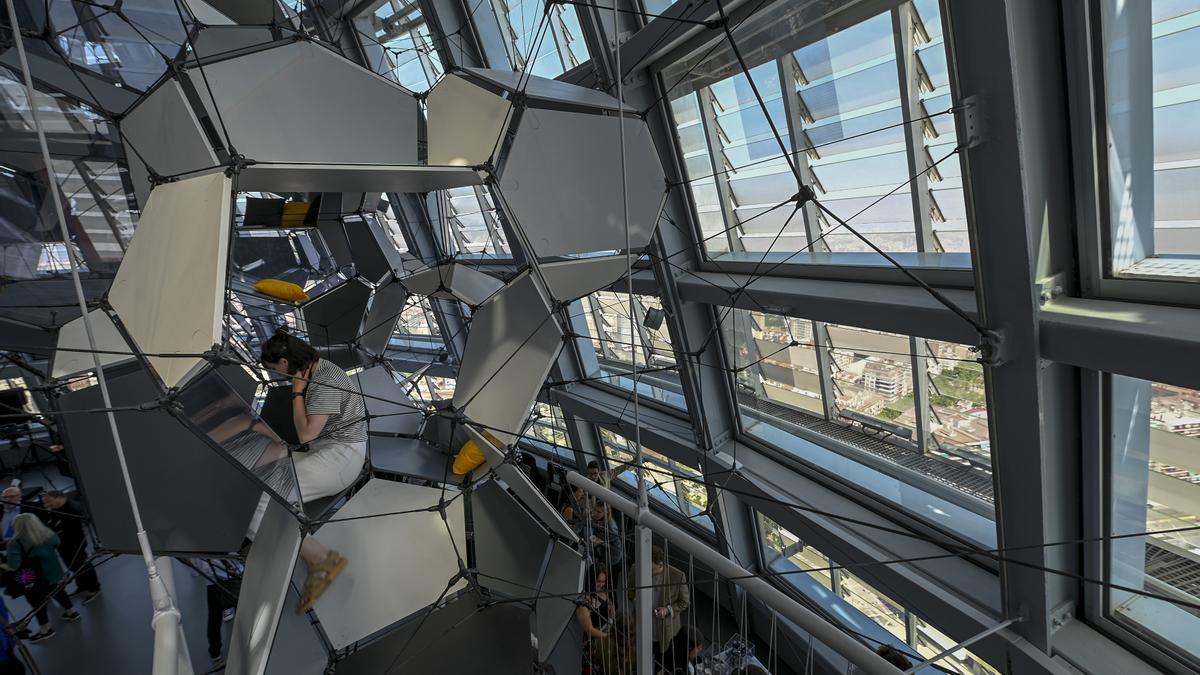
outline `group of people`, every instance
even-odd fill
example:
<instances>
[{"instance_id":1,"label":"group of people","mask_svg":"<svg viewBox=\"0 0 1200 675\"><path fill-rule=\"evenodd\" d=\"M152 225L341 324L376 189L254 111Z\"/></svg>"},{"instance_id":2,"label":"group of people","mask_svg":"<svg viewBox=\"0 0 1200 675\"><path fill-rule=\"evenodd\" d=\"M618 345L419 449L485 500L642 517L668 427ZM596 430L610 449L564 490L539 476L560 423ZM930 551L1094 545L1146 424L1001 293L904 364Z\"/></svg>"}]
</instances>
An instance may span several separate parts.
<instances>
[{"instance_id":1,"label":"group of people","mask_svg":"<svg viewBox=\"0 0 1200 675\"><path fill-rule=\"evenodd\" d=\"M635 586L629 583L626 593L619 596L611 592L609 582L609 569L593 566L588 572L586 589L576 610L576 619L585 638L584 675L614 675L636 672L636 643L633 637L636 621L633 610L636 600ZM690 605L690 595L686 575L668 563L663 549L655 545L651 553L651 637L655 672L664 675L687 675L689 666L705 648L705 639L695 627L687 625L685 618ZM630 580L634 576L631 570L612 570Z\"/></svg>"},{"instance_id":2,"label":"group of people","mask_svg":"<svg viewBox=\"0 0 1200 675\"><path fill-rule=\"evenodd\" d=\"M576 487L565 494L560 509L562 517L581 536L581 550L589 564L585 591L578 604L576 618L585 638L584 675L616 675L636 671L634 634L635 576L625 554L625 534L614 518L610 507ZM690 597L686 574L669 564L662 548L654 546L651 553L652 592L652 649L657 673L671 675L688 673L687 666L704 647L704 638L694 627L687 626L685 617L690 605ZM606 470L594 459L588 465L588 478L605 487L610 487L617 476L630 468L631 462L625 462ZM611 591L618 576L629 591L616 595Z\"/></svg>"},{"instance_id":3,"label":"group of people","mask_svg":"<svg viewBox=\"0 0 1200 675\"><path fill-rule=\"evenodd\" d=\"M97 574L90 561L84 525L85 515L81 506L61 491L52 490L42 493L40 503L23 503L21 489L15 484L0 492L3 513L0 517L0 536L4 538L6 555L0 566L3 570L4 590L10 597L25 597L34 612L38 625L38 631L26 633L29 641L35 643L49 639L56 634L49 616L50 602L55 602L63 609L62 620L69 622L79 621L82 617L66 588L68 582L73 580L82 605L87 604L99 597L101 587ZM24 672L19 662L0 647L0 673Z\"/></svg>"}]
</instances>

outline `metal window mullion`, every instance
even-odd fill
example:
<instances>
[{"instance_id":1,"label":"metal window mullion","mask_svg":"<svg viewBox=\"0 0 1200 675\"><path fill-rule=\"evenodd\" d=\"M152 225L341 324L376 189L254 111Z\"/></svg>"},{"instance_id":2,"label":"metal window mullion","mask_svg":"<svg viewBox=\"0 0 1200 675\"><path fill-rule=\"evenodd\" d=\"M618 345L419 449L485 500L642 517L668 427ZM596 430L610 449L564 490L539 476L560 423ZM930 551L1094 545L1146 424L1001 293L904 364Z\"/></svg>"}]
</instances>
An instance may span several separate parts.
<instances>
[{"instance_id":1,"label":"metal window mullion","mask_svg":"<svg viewBox=\"0 0 1200 675\"><path fill-rule=\"evenodd\" d=\"M95 184L98 175L92 172L86 164L86 160L81 158L75 160L77 171L95 202L98 209L108 225L118 246L123 251L127 250L127 246L122 237L120 231L119 223L116 219L107 200L107 196L102 193Z\"/></svg>"},{"instance_id":2,"label":"metal window mullion","mask_svg":"<svg viewBox=\"0 0 1200 675\"><path fill-rule=\"evenodd\" d=\"M916 422L916 438L920 452L927 453L936 448L931 432L930 421L929 383L928 374L928 355L930 351L927 340L923 338L909 337L910 347L914 405L914 414Z\"/></svg>"},{"instance_id":3,"label":"metal window mullion","mask_svg":"<svg viewBox=\"0 0 1200 675\"><path fill-rule=\"evenodd\" d=\"M480 211L481 216L487 230L487 232L497 256L501 254L500 240L501 241L499 226L493 215L486 205L482 186L476 186L473 188ZM503 240L507 243L507 237Z\"/></svg>"},{"instance_id":4,"label":"metal window mullion","mask_svg":"<svg viewBox=\"0 0 1200 675\"><path fill-rule=\"evenodd\" d=\"M804 127L801 112L803 106L794 83L801 71L793 53L789 52L778 59L777 64L790 144L801 183L808 186L815 186L815 179L810 165L807 149L801 143ZM820 236L820 221L818 208L809 200L801 209L807 241L813 251L829 252L828 244Z\"/></svg>"},{"instance_id":5,"label":"metal window mullion","mask_svg":"<svg viewBox=\"0 0 1200 675\"><path fill-rule=\"evenodd\" d=\"M549 15L547 19L550 31L554 40L556 53L564 73L575 66L570 61L572 57L568 44L568 39L565 33L565 26L561 18L562 6L553 6L548 9ZM531 58L536 61L538 54L534 53Z\"/></svg>"},{"instance_id":6,"label":"metal window mullion","mask_svg":"<svg viewBox=\"0 0 1200 675\"><path fill-rule=\"evenodd\" d=\"M821 393L822 403L826 419L831 420L836 419L836 396L834 391L832 379L833 373L833 364L827 327L824 322L812 321L813 334Z\"/></svg>"},{"instance_id":7,"label":"metal window mullion","mask_svg":"<svg viewBox=\"0 0 1200 675\"><path fill-rule=\"evenodd\" d=\"M740 225L734 228L734 224L739 222L734 209L735 200L729 182L730 173L723 172L725 165L723 159L723 145L717 132L718 126L715 108L715 99L707 86L695 93L699 98L699 108L708 148L711 166L714 172L723 171L713 177L723 218L724 228L729 228L726 235L731 251L745 251L744 245L739 235Z\"/></svg>"},{"instance_id":8,"label":"metal window mullion","mask_svg":"<svg viewBox=\"0 0 1200 675\"><path fill-rule=\"evenodd\" d=\"M922 116L914 35L914 9L911 3L907 2L892 9L891 13L902 116L904 124L908 174L917 177L912 183L910 190L913 212L917 252L930 252L936 250L932 231L929 194L928 163L924 150L924 122L914 124L913 120Z\"/></svg>"}]
</instances>

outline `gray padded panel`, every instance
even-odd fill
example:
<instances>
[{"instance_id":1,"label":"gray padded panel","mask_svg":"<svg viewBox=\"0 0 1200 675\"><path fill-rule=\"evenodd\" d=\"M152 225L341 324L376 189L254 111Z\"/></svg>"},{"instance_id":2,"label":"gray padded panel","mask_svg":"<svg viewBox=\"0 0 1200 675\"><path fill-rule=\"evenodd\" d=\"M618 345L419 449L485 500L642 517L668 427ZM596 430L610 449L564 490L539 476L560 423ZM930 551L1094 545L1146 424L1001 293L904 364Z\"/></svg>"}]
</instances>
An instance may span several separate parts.
<instances>
[{"instance_id":1,"label":"gray padded panel","mask_svg":"<svg viewBox=\"0 0 1200 675\"><path fill-rule=\"evenodd\" d=\"M358 344L368 353L377 356L384 355L401 313L408 298L408 291L399 282L392 282L377 289L373 297L370 308L362 325L362 333Z\"/></svg>"},{"instance_id":2,"label":"gray padded panel","mask_svg":"<svg viewBox=\"0 0 1200 675\"><path fill-rule=\"evenodd\" d=\"M562 347L562 332L549 307L549 301L527 270L497 293L473 315L453 399L454 407L505 443L511 443L528 415L534 401Z\"/></svg>"},{"instance_id":3,"label":"gray padded panel","mask_svg":"<svg viewBox=\"0 0 1200 675\"><path fill-rule=\"evenodd\" d=\"M518 86L522 90L532 106L536 106L540 103L575 105L607 110L618 110L618 99L604 92L517 71L475 68L465 68L468 73L489 83L512 92L518 91Z\"/></svg>"},{"instance_id":4,"label":"gray padded panel","mask_svg":"<svg viewBox=\"0 0 1200 675\"><path fill-rule=\"evenodd\" d=\"M351 279L318 297L302 305L301 310L309 342L315 346L333 346L344 345L357 339L372 289L355 279Z\"/></svg>"},{"instance_id":5,"label":"gray padded panel","mask_svg":"<svg viewBox=\"0 0 1200 675\"><path fill-rule=\"evenodd\" d=\"M413 293L439 298L458 300L476 308L497 293L505 285L502 281L470 266L458 263L430 266L403 278L401 282Z\"/></svg>"},{"instance_id":6,"label":"gray padded panel","mask_svg":"<svg viewBox=\"0 0 1200 675\"><path fill-rule=\"evenodd\" d=\"M59 329L51 374L52 378L62 378L95 369L95 361L88 338L84 318L80 315ZM96 353L102 366L107 367L133 359L132 351L107 313L100 308L89 311L88 315L90 319L94 338L99 352L116 352L114 353Z\"/></svg>"},{"instance_id":7,"label":"gray padded panel","mask_svg":"<svg viewBox=\"0 0 1200 675\"><path fill-rule=\"evenodd\" d=\"M540 661L548 659L556 646L566 627L573 618L576 608L574 595L583 592L584 562L582 556L575 550L559 541L555 541L550 561L540 586L541 592L552 597L537 600L535 609L539 656Z\"/></svg>"},{"instance_id":8,"label":"gray padded panel","mask_svg":"<svg viewBox=\"0 0 1200 675\"><path fill-rule=\"evenodd\" d=\"M625 277L629 268L629 264L625 255L615 255L584 258L544 263L539 266L540 272L548 287L550 294L554 299L565 302L579 298L609 286L614 282Z\"/></svg>"},{"instance_id":9,"label":"gray padded panel","mask_svg":"<svg viewBox=\"0 0 1200 675\"><path fill-rule=\"evenodd\" d=\"M208 26L199 32L193 42L193 52L202 59L228 57L239 50L256 47L271 43L274 39L269 28L228 25L229 26Z\"/></svg>"},{"instance_id":10,"label":"gray padded panel","mask_svg":"<svg viewBox=\"0 0 1200 675\"><path fill-rule=\"evenodd\" d=\"M530 611L525 607L514 604L500 604L480 609L478 596L466 592L435 610L422 622L422 615L416 616L379 639L349 655L335 665L336 675L398 675L404 673L463 673L497 675L530 675L534 672L533 654L530 642Z\"/></svg>"},{"instance_id":11,"label":"gray padded panel","mask_svg":"<svg viewBox=\"0 0 1200 675\"><path fill-rule=\"evenodd\" d=\"M199 554L223 554L239 550L262 488L163 409L150 412L116 412L118 427L151 545L156 553ZM106 414L65 414L60 423L101 544L112 551L134 553L139 550L131 509L127 501ZM113 406L129 406L155 400L161 395L150 376L139 366L127 366L106 372ZM58 399L58 409L65 412L103 407L98 385L65 394Z\"/></svg>"},{"instance_id":12,"label":"gray padded panel","mask_svg":"<svg viewBox=\"0 0 1200 675\"><path fill-rule=\"evenodd\" d=\"M354 375L355 382L363 394L368 416L369 434L374 435L416 435L424 418L424 412L421 407L411 399L393 377L387 366L379 365L361 371Z\"/></svg>"},{"instance_id":13,"label":"gray padded panel","mask_svg":"<svg viewBox=\"0 0 1200 675\"><path fill-rule=\"evenodd\" d=\"M191 107L187 102L181 86L175 79L168 79L135 107L120 123L121 134L134 151L128 151L129 156L137 160L136 171L132 166L130 177L141 208L145 209L150 189L143 161L159 175L168 176L217 165L219 161Z\"/></svg>"},{"instance_id":14,"label":"gray padded panel","mask_svg":"<svg viewBox=\"0 0 1200 675\"><path fill-rule=\"evenodd\" d=\"M418 101L403 88L364 69L313 41L299 41L202 66L214 99L208 99L207 88L197 68L186 71L213 118L221 117L235 150L252 160L288 163L349 164L416 164Z\"/></svg>"},{"instance_id":15,"label":"gray padded panel","mask_svg":"<svg viewBox=\"0 0 1200 675\"><path fill-rule=\"evenodd\" d=\"M379 224L371 220L348 219L343 224L351 258L359 274L373 283L380 283L403 265L402 258Z\"/></svg>"},{"instance_id":16,"label":"gray padded panel","mask_svg":"<svg viewBox=\"0 0 1200 675\"><path fill-rule=\"evenodd\" d=\"M344 225L340 220L319 220L316 227L334 260L338 268L344 268L354 262ZM323 199L322 206L322 212L326 207Z\"/></svg>"},{"instance_id":17,"label":"gray padded panel","mask_svg":"<svg viewBox=\"0 0 1200 675\"><path fill-rule=\"evenodd\" d=\"M544 524L561 537L573 542L578 541L578 536L563 519L559 511L552 506L543 494L530 480L524 472L511 463L504 463L495 468L496 476L504 481L512 491Z\"/></svg>"},{"instance_id":18,"label":"gray padded panel","mask_svg":"<svg viewBox=\"0 0 1200 675\"><path fill-rule=\"evenodd\" d=\"M227 671L249 675L261 675L265 672L276 634L302 538L299 524L289 511L275 502L269 502L246 561L230 638Z\"/></svg>"},{"instance_id":19,"label":"gray padded panel","mask_svg":"<svg viewBox=\"0 0 1200 675\"><path fill-rule=\"evenodd\" d=\"M292 604L300 601L299 593L293 584L286 596L284 610L281 614L275 640L275 647L271 651L265 675L323 675L330 659L316 628L312 623L308 615L297 615L291 608ZM226 669L231 675L234 671Z\"/></svg>"},{"instance_id":20,"label":"gray padded panel","mask_svg":"<svg viewBox=\"0 0 1200 675\"><path fill-rule=\"evenodd\" d=\"M512 598L527 598L536 594L544 561L551 539L548 531L523 509L513 496L493 480L478 485L470 495L476 558L476 568L479 573L478 583L484 587Z\"/></svg>"},{"instance_id":21,"label":"gray padded panel","mask_svg":"<svg viewBox=\"0 0 1200 675\"><path fill-rule=\"evenodd\" d=\"M377 474L388 473L413 476L441 483L451 480L453 476L451 469L453 457L428 443L417 439L394 437L372 437L368 440L370 457L373 469Z\"/></svg>"},{"instance_id":22,"label":"gray padded panel","mask_svg":"<svg viewBox=\"0 0 1200 675\"><path fill-rule=\"evenodd\" d=\"M448 166L366 165L331 164L257 164L246 168L239 174L238 189L244 191L296 192L373 192L421 193L484 184L478 172L466 167Z\"/></svg>"},{"instance_id":23,"label":"gray padded panel","mask_svg":"<svg viewBox=\"0 0 1200 675\"><path fill-rule=\"evenodd\" d=\"M616 117L531 108L524 111L513 143L499 172L501 194L538 257L626 249L625 220L622 198L622 161ZM629 247L637 252L648 244L656 227L666 188L665 176L647 126L642 120L622 118L625 130L626 174L625 183L628 193Z\"/></svg>"}]
</instances>

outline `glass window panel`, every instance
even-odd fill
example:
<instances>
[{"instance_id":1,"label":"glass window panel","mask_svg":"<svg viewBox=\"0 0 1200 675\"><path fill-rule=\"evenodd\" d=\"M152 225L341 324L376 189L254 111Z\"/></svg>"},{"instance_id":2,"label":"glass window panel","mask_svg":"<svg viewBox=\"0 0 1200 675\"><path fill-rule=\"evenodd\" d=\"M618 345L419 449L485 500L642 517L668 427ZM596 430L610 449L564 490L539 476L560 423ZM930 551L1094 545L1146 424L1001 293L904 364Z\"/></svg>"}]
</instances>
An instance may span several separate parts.
<instances>
[{"instance_id":1,"label":"glass window panel","mask_svg":"<svg viewBox=\"0 0 1200 675\"><path fill-rule=\"evenodd\" d=\"M796 575L805 570L815 570L807 573L809 577L816 580L827 589L833 590L833 571L828 569L831 565L829 558L815 548L808 546L795 535L771 519L757 512L758 524L764 558L767 567L773 571L780 573L782 578L794 584Z\"/></svg>"},{"instance_id":2,"label":"glass window panel","mask_svg":"<svg viewBox=\"0 0 1200 675\"><path fill-rule=\"evenodd\" d=\"M883 627L901 642L905 642L907 633L904 608L893 600L875 590L867 583L846 570L839 570L841 580L839 595L868 617Z\"/></svg>"},{"instance_id":3,"label":"glass window panel","mask_svg":"<svg viewBox=\"0 0 1200 675\"><path fill-rule=\"evenodd\" d=\"M739 309L724 314L721 324L729 360L733 364L739 386L739 400L748 397L773 404L776 408L801 410L824 416L822 391L813 336L813 324L809 321Z\"/></svg>"},{"instance_id":4,"label":"glass window panel","mask_svg":"<svg viewBox=\"0 0 1200 675\"><path fill-rule=\"evenodd\" d=\"M926 369L929 387L930 429L936 447L930 449L961 457L969 457L990 467L990 451L988 417L983 368L976 360L979 356L965 345L927 339Z\"/></svg>"},{"instance_id":5,"label":"glass window panel","mask_svg":"<svg viewBox=\"0 0 1200 675\"><path fill-rule=\"evenodd\" d=\"M1195 603L1200 602L1200 587L1193 572L1200 557L1200 531L1170 532L1200 524L1200 391L1113 375L1109 387L1111 403L1110 489L1109 534L1125 536L1107 542L1108 568L1111 583ZM1120 621L1127 622L1191 655L1193 659L1200 658L1200 617L1187 607L1113 587L1108 592L1109 611Z\"/></svg>"},{"instance_id":6,"label":"glass window panel","mask_svg":"<svg viewBox=\"0 0 1200 675\"><path fill-rule=\"evenodd\" d=\"M829 325L828 330L836 407L840 416L855 423L884 421L904 428L912 432L916 423L913 402L912 364L908 338L900 335L841 326Z\"/></svg>"},{"instance_id":7,"label":"glass window panel","mask_svg":"<svg viewBox=\"0 0 1200 675\"><path fill-rule=\"evenodd\" d=\"M669 458L643 446L643 457L645 461L645 479L648 493L654 504L658 504L687 519L692 523L712 532L715 528L711 516L707 514L708 496L702 475L698 470ZM600 432L610 469L624 463L632 463L635 458L634 444L630 440L601 427ZM616 478L632 489L636 489L637 479L635 467L626 467Z\"/></svg>"},{"instance_id":8,"label":"glass window panel","mask_svg":"<svg viewBox=\"0 0 1200 675\"><path fill-rule=\"evenodd\" d=\"M588 55L575 7L571 5L546 5L538 0L492 0L492 6L504 29L511 68L518 70L528 70L541 77L554 78L588 60ZM546 15L546 26L538 30L543 24L543 15Z\"/></svg>"},{"instance_id":9,"label":"glass window panel","mask_svg":"<svg viewBox=\"0 0 1200 675\"><path fill-rule=\"evenodd\" d=\"M1200 48L1200 3L1160 0L1126 6L1116 0L1106 0L1102 6L1102 46L1105 64L1107 158L1110 202L1106 209L1111 245L1109 266L1113 274L1162 278L1200 276L1200 203L1193 188L1200 175L1200 129L1193 123L1200 104L1200 65L1194 56Z\"/></svg>"},{"instance_id":10,"label":"glass window panel","mask_svg":"<svg viewBox=\"0 0 1200 675\"><path fill-rule=\"evenodd\" d=\"M922 657L931 658L953 647L958 643L918 616L914 616L914 633L912 646ZM940 668L964 675L999 675L999 671L967 649L957 649L936 663Z\"/></svg>"}]
</instances>

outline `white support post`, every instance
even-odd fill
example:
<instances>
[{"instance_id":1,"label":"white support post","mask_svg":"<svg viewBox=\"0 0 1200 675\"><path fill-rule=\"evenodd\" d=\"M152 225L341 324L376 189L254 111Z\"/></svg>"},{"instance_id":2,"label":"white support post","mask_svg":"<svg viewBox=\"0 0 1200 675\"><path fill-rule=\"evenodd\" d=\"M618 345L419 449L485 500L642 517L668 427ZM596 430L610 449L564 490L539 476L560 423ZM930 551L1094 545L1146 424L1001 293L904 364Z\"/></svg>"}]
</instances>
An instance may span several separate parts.
<instances>
[{"instance_id":1,"label":"white support post","mask_svg":"<svg viewBox=\"0 0 1200 675\"><path fill-rule=\"evenodd\" d=\"M896 675L897 669L865 645L785 594L765 580L725 557L702 541L671 523L611 490L575 472L568 472L568 482L631 518L640 530L649 530L658 534L683 551L692 555L698 561L712 568L717 574L738 585L772 609L795 623L813 637L836 651L867 675ZM639 631L639 656L645 642ZM647 622L641 621L643 614L638 617L640 625ZM638 584L643 585L639 576ZM639 612L645 611L640 605Z\"/></svg>"},{"instance_id":2,"label":"white support post","mask_svg":"<svg viewBox=\"0 0 1200 675\"><path fill-rule=\"evenodd\" d=\"M173 593L169 591L155 563L134 491L123 447L112 408L112 403L104 370L99 357L94 328L85 299L63 207L63 197L53 165L44 128L36 102L36 93L13 0L6 0L7 11L23 75L28 102L34 122L57 219L70 266L72 280L93 359L96 375L128 499L137 532L138 541L147 571L154 608L152 623L156 634L153 675L191 675L190 661L185 671L178 668L179 650L184 649L178 611L173 602Z\"/></svg>"}]
</instances>

